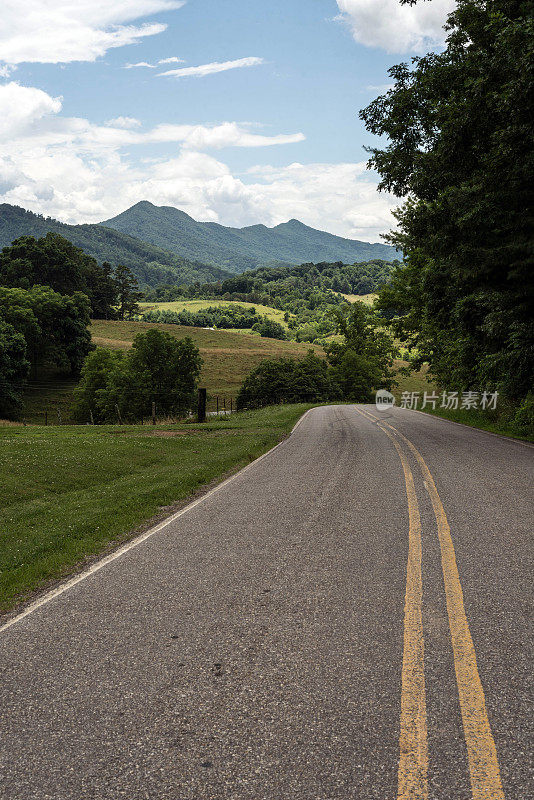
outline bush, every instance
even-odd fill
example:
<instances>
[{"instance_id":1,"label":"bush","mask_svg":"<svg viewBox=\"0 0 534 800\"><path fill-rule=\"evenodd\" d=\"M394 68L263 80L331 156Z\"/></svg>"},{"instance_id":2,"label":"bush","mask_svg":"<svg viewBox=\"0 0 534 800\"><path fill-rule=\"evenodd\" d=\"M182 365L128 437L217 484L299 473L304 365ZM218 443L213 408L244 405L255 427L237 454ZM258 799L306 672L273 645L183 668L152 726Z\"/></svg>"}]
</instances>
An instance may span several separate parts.
<instances>
[{"instance_id":1,"label":"bush","mask_svg":"<svg viewBox=\"0 0 534 800\"><path fill-rule=\"evenodd\" d=\"M529 435L534 435L534 392L529 392L515 415L514 422L516 428L522 433Z\"/></svg>"},{"instance_id":2,"label":"bush","mask_svg":"<svg viewBox=\"0 0 534 800\"><path fill-rule=\"evenodd\" d=\"M265 318L261 321L253 325L252 330L257 331L262 337L283 340L287 339L286 329L279 323Z\"/></svg>"},{"instance_id":3,"label":"bush","mask_svg":"<svg viewBox=\"0 0 534 800\"><path fill-rule=\"evenodd\" d=\"M310 351L304 359L300 360L286 358L265 360L248 375L241 388L237 398L237 406L238 410L280 403L319 402L331 399L332 389L327 363Z\"/></svg>"}]
</instances>

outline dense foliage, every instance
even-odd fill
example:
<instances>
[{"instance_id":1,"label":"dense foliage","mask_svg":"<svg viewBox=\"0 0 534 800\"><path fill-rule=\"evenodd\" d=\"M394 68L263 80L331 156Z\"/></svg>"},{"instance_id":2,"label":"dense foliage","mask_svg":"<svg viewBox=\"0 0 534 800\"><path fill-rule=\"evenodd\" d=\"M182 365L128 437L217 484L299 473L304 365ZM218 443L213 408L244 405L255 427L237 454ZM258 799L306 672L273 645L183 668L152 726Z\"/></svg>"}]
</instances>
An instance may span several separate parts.
<instances>
[{"instance_id":1,"label":"dense foliage","mask_svg":"<svg viewBox=\"0 0 534 800\"><path fill-rule=\"evenodd\" d=\"M416 346L419 362L428 361L440 385L456 389L497 388L516 403L534 386L534 268L533 260L534 114L534 3L530 0L460 0L448 20L448 43L444 52L414 59L412 65L400 64L389 70L395 86L360 113L370 132L390 138L386 149L372 148L370 164L382 175L381 187L408 199L398 211L399 231L389 237L408 255L405 263L397 267L390 284L381 292L379 304L385 316L393 318L395 334Z\"/></svg>"},{"instance_id":2,"label":"dense foliage","mask_svg":"<svg viewBox=\"0 0 534 800\"><path fill-rule=\"evenodd\" d=\"M229 273L216 267L207 265L167 251L136 238L98 224L78 225L68 225L9 204L0 204L0 246L6 246L14 240L24 236L43 237L50 232L58 234L94 258L100 263L109 262L114 268L120 263L130 268L142 287L153 286L163 282L190 283L196 281L204 281L224 279Z\"/></svg>"},{"instance_id":3,"label":"dense foliage","mask_svg":"<svg viewBox=\"0 0 534 800\"><path fill-rule=\"evenodd\" d=\"M289 403L326 401L332 397L332 386L326 361L311 352L303 359L293 359L287 358L264 360L247 376L238 394L237 409L254 408L280 403Z\"/></svg>"},{"instance_id":4,"label":"dense foliage","mask_svg":"<svg viewBox=\"0 0 534 800\"><path fill-rule=\"evenodd\" d=\"M254 330L264 337L280 339L287 339L285 328L280 324L258 313L254 307L239 306L234 304L225 306L212 306L193 312L186 309L179 311L174 311L166 309L150 309L144 312L141 318L143 321L205 328Z\"/></svg>"},{"instance_id":5,"label":"dense foliage","mask_svg":"<svg viewBox=\"0 0 534 800\"><path fill-rule=\"evenodd\" d=\"M287 321L294 337L299 341L316 341L335 332L336 326L333 311L343 307L348 308L348 303L339 293L362 295L374 292L389 280L393 265L384 261L377 260L369 262L347 265L340 262L333 263L305 264L295 267L264 268L248 272L215 284L196 284L189 286L161 286L146 293L147 299L158 301L170 301L180 298L192 299L197 298L223 299L267 305L287 312Z\"/></svg>"},{"instance_id":6,"label":"dense foliage","mask_svg":"<svg viewBox=\"0 0 534 800\"><path fill-rule=\"evenodd\" d=\"M35 285L49 286L61 295L71 295L76 292L83 292L89 299L92 316L96 318L112 318L114 313L112 308L116 301L117 292L110 265L105 263L101 266L90 256L56 233L50 233L37 240L27 235L16 240L8 247L4 247L0 255L0 285L28 289Z\"/></svg>"},{"instance_id":7,"label":"dense foliage","mask_svg":"<svg viewBox=\"0 0 534 800\"><path fill-rule=\"evenodd\" d=\"M261 225L254 225L239 229L227 227L214 223L198 222L182 211L173 207L157 207L143 200L112 219L105 221L105 225L187 258L215 265L226 270L237 273L263 266L274 266L282 264L297 264L307 261L362 261L375 258L392 259L396 256L394 249L384 244L373 244L347 239L313 229L294 219L271 228Z\"/></svg>"},{"instance_id":8,"label":"dense foliage","mask_svg":"<svg viewBox=\"0 0 534 800\"><path fill-rule=\"evenodd\" d=\"M60 373L71 375L79 373L84 360L92 347L88 330L89 318L89 303L86 295L76 292L70 296L57 293L47 286L34 286L30 289L0 287L0 375L0 415L11 416L20 410L22 394L30 365L34 373L45 367L52 367Z\"/></svg>"},{"instance_id":9,"label":"dense foliage","mask_svg":"<svg viewBox=\"0 0 534 800\"><path fill-rule=\"evenodd\" d=\"M23 335L12 325L4 321L0 315L0 417L11 417L20 412L22 389L29 373L30 364L26 357L27 349L26 342Z\"/></svg>"},{"instance_id":10,"label":"dense foliage","mask_svg":"<svg viewBox=\"0 0 534 800\"><path fill-rule=\"evenodd\" d=\"M362 303L355 303L346 314L340 310L336 314L336 321L342 340L325 347L326 360L317 356L311 350L304 360L284 359L274 359L263 362L246 377L237 399L237 408L254 408L269 404L284 402L318 402L330 400L341 400L367 402L372 400L374 390L381 388L391 388L393 381L393 358L396 353L394 342L388 334L380 328L373 312Z\"/></svg>"},{"instance_id":11,"label":"dense foliage","mask_svg":"<svg viewBox=\"0 0 534 800\"><path fill-rule=\"evenodd\" d=\"M390 335L380 327L373 311L363 304L357 302L352 305L348 313L336 312L336 320L342 340L326 344L325 349L330 368L332 382L336 389L337 395L348 401L368 402L373 400L373 391L380 388L391 389L394 381L393 366L393 357L398 353Z\"/></svg>"},{"instance_id":12,"label":"dense foliage","mask_svg":"<svg viewBox=\"0 0 534 800\"><path fill-rule=\"evenodd\" d=\"M189 337L179 340L162 331L153 329L135 337L131 350L127 353L97 349L88 356L83 367L80 382L75 392L75 416L81 421L107 422L128 421L133 422L150 415L153 401L156 405L158 415L181 416L192 407L202 362L198 349Z\"/></svg>"},{"instance_id":13,"label":"dense foliage","mask_svg":"<svg viewBox=\"0 0 534 800\"><path fill-rule=\"evenodd\" d=\"M229 305L224 307L212 306L193 312L186 309L177 312L165 309L150 309L144 312L142 316L143 321L207 328L236 329L250 329L257 323L262 321L262 316L258 314L255 308L233 305Z\"/></svg>"}]
</instances>

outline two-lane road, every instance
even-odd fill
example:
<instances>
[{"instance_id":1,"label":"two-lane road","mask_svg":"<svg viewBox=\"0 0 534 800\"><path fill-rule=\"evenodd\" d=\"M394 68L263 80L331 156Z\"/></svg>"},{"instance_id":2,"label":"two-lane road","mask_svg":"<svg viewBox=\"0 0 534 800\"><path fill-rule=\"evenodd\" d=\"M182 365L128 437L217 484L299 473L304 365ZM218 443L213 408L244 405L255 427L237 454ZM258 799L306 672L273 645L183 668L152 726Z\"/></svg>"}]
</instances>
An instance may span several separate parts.
<instances>
[{"instance_id":1,"label":"two-lane road","mask_svg":"<svg viewBox=\"0 0 534 800\"><path fill-rule=\"evenodd\" d=\"M528 800L532 795L532 544L534 447L402 409L379 413L373 406L329 406L309 411L291 436L270 453L154 533L0 631L2 682L0 702L0 797L4 800L142 800L504 800Z\"/></svg>"}]
</instances>

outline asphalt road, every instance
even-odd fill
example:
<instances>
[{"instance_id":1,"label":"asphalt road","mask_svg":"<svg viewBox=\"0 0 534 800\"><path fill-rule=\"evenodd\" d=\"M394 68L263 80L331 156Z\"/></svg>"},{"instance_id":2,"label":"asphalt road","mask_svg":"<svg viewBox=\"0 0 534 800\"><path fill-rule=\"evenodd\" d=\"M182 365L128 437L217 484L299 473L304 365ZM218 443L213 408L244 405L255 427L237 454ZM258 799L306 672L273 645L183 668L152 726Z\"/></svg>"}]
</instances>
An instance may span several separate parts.
<instances>
[{"instance_id":1,"label":"asphalt road","mask_svg":"<svg viewBox=\"0 0 534 800\"><path fill-rule=\"evenodd\" d=\"M503 800L526 800L534 796L532 762L532 544L534 448L411 411L378 412L374 407L334 406L311 410L287 440L224 486L136 546L0 632L0 797L7 800L142 800L375 800Z\"/></svg>"}]
</instances>

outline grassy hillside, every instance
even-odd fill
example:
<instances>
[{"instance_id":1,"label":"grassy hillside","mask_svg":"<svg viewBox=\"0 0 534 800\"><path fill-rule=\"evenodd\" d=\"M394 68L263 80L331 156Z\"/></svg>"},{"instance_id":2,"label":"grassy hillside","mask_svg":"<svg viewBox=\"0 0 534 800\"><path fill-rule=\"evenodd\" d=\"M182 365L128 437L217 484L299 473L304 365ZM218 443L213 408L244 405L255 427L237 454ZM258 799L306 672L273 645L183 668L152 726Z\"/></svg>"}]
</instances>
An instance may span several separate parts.
<instances>
[{"instance_id":1,"label":"grassy hillside","mask_svg":"<svg viewBox=\"0 0 534 800\"><path fill-rule=\"evenodd\" d=\"M362 302L370 306L373 304L378 294L373 293L361 295L353 294L347 294L341 293L346 300L351 303L358 302Z\"/></svg>"},{"instance_id":2,"label":"grassy hillside","mask_svg":"<svg viewBox=\"0 0 534 800\"><path fill-rule=\"evenodd\" d=\"M148 330L153 327L166 331L176 338L190 337L199 348L204 362L200 383L207 388L209 394L213 396L218 394L235 397L245 376L264 359L283 357L304 357L310 348L322 355L322 348L314 345L244 335L236 331L218 330L213 331L184 326L137 322L122 322L94 321L91 329L94 343L99 346L114 349L129 348L136 334Z\"/></svg>"},{"instance_id":3,"label":"grassy hillside","mask_svg":"<svg viewBox=\"0 0 534 800\"><path fill-rule=\"evenodd\" d=\"M229 420L214 420L202 426L187 424L170 426L84 426L42 427L0 426L0 481L3 501L0 513L0 611L5 611L35 591L85 565L97 554L131 536L128 532L156 515L169 516L169 505L182 502L201 487L244 465L274 445L288 432L308 405L277 407L239 414Z\"/></svg>"},{"instance_id":4,"label":"grassy hillside","mask_svg":"<svg viewBox=\"0 0 534 800\"><path fill-rule=\"evenodd\" d=\"M270 339L230 330L208 330L184 326L137 322L93 321L91 328L93 341L97 346L112 349L129 349L136 334L154 327L168 332L176 338L190 337L199 348L204 362L200 383L207 388L211 401L208 408L215 408L214 398L235 398L246 375L264 359L286 357L303 358L310 348L320 356L324 355L323 349L317 345ZM42 424L47 411L49 424L58 424L58 407L63 423L71 421L70 411L75 383L56 378L49 373L30 381L25 395L23 419L28 423ZM399 386L393 391L399 401L402 391L430 391L433 385L426 381L426 369L407 377L399 376ZM405 362L398 361L397 366L406 366Z\"/></svg>"},{"instance_id":5,"label":"grassy hillside","mask_svg":"<svg viewBox=\"0 0 534 800\"><path fill-rule=\"evenodd\" d=\"M348 239L313 229L294 219L271 228L261 225L255 225L243 228L231 228L215 223L198 222L182 211L173 207L158 207L143 200L115 217L104 222L106 226L139 238L188 258L196 259L236 273L259 267L280 264L299 264L304 262L339 261L350 263L375 259L393 260L396 256L395 248L383 244L374 244Z\"/></svg>"},{"instance_id":6,"label":"grassy hillside","mask_svg":"<svg viewBox=\"0 0 534 800\"><path fill-rule=\"evenodd\" d=\"M284 320L284 311L260 304L245 302L218 300L202 300L190 300L163 302L147 303L140 303L140 307L142 311L156 310L168 310L178 312L184 310L195 312L211 307L225 308L226 307L238 307L255 308L257 313L275 321L287 328L287 324ZM245 332L249 333L252 331L248 330Z\"/></svg>"},{"instance_id":7,"label":"grassy hillside","mask_svg":"<svg viewBox=\"0 0 534 800\"><path fill-rule=\"evenodd\" d=\"M218 280L230 276L228 273L214 266L210 266L170 252L113 229L98 225L69 225L33 213L17 206L0 204L0 248L11 244L13 240L21 236L30 236L40 238L50 231L58 233L101 263L106 260L114 266L120 263L129 267L143 286L154 286L161 283L188 283Z\"/></svg>"}]
</instances>

